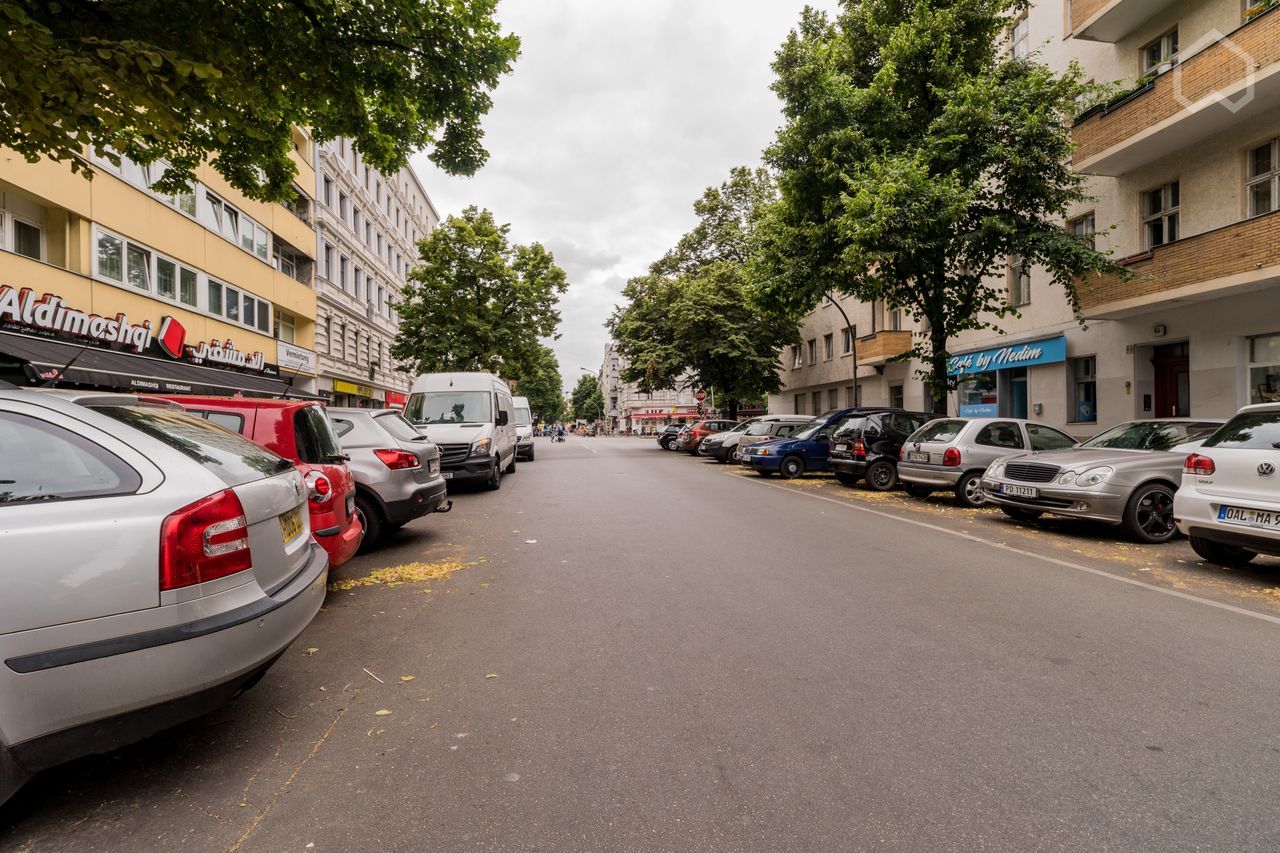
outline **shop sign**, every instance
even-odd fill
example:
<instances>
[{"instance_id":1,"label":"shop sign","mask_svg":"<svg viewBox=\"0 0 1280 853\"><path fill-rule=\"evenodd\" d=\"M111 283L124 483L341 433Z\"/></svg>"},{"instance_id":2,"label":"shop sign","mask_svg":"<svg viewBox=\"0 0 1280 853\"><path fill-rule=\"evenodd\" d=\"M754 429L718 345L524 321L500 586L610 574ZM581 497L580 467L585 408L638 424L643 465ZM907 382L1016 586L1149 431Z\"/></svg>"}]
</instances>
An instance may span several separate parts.
<instances>
[{"instance_id":1,"label":"shop sign","mask_svg":"<svg viewBox=\"0 0 1280 853\"><path fill-rule=\"evenodd\" d=\"M385 392L385 401L389 407L395 407L403 409L407 403L407 395L389 390Z\"/></svg>"},{"instance_id":2,"label":"shop sign","mask_svg":"<svg viewBox=\"0 0 1280 853\"><path fill-rule=\"evenodd\" d=\"M300 347L281 341L277 341L277 363L282 368L297 372L310 373L314 374L317 370L317 357L315 351Z\"/></svg>"},{"instance_id":3,"label":"shop sign","mask_svg":"<svg viewBox=\"0 0 1280 853\"><path fill-rule=\"evenodd\" d=\"M961 405L957 408L959 417L994 417L998 416L998 404L992 403L981 404Z\"/></svg>"},{"instance_id":4,"label":"shop sign","mask_svg":"<svg viewBox=\"0 0 1280 853\"><path fill-rule=\"evenodd\" d=\"M83 311L67 305L57 294L46 293L37 298L33 289L0 285L0 329L39 334L49 338L85 340L110 348L122 348L138 354L161 355L199 365L226 367L273 376L279 376L277 365L266 362L262 352L248 353L237 349L231 339L186 344L186 329L177 318L165 314L157 327L148 319L134 325L122 311L111 318Z\"/></svg>"},{"instance_id":5,"label":"shop sign","mask_svg":"<svg viewBox=\"0 0 1280 853\"><path fill-rule=\"evenodd\" d=\"M1066 340L1064 335L1052 338L985 350L954 356L948 360L948 374L953 376L988 372L998 370L1062 362L1066 360Z\"/></svg>"},{"instance_id":6,"label":"shop sign","mask_svg":"<svg viewBox=\"0 0 1280 853\"><path fill-rule=\"evenodd\" d=\"M357 396L370 397L375 397L375 389L369 386L347 382L340 380L333 380L333 391Z\"/></svg>"}]
</instances>

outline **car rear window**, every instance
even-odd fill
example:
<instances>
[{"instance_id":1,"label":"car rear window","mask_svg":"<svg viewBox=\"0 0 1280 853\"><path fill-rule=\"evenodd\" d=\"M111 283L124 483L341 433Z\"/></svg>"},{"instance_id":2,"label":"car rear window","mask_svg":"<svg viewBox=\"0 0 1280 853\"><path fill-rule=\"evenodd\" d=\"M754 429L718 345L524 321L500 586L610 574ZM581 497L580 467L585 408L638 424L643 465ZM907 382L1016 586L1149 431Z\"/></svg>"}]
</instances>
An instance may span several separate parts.
<instances>
[{"instance_id":1,"label":"car rear window","mask_svg":"<svg viewBox=\"0 0 1280 853\"><path fill-rule=\"evenodd\" d=\"M1203 443L1203 447L1212 447L1267 450L1280 448L1280 411L1259 411L1240 414L1232 418L1217 432Z\"/></svg>"},{"instance_id":2,"label":"car rear window","mask_svg":"<svg viewBox=\"0 0 1280 853\"><path fill-rule=\"evenodd\" d=\"M320 407L308 405L295 411L294 419L295 438L299 460L310 464L334 463L345 461L339 440L330 421Z\"/></svg>"},{"instance_id":3,"label":"car rear window","mask_svg":"<svg viewBox=\"0 0 1280 853\"><path fill-rule=\"evenodd\" d=\"M95 406L94 410L152 437L204 466L228 485L235 486L278 473L291 467L292 463L236 433L184 411L166 407L143 405L122 405L118 406Z\"/></svg>"},{"instance_id":4,"label":"car rear window","mask_svg":"<svg viewBox=\"0 0 1280 853\"><path fill-rule=\"evenodd\" d=\"M392 436L402 441L420 441L425 437L401 414L397 412L375 416L376 423Z\"/></svg>"},{"instance_id":5,"label":"car rear window","mask_svg":"<svg viewBox=\"0 0 1280 853\"><path fill-rule=\"evenodd\" d=\"M966 421L948 419L933 421L926 424L910 436L909 441L917 443L930 442L938 442L943 443L953 441L964 428Z\"/></svg>"},{"instance_id":6,"label":"car rear window","mask_svg":"<svg viewBox=\"0 0 1280 853\"><path fill-rule=\"evenodd\" d=\"M0 505L34 502L56 501L136 493L142 479L135 470L121 459L77 433L32 417L15 413L0 412L0 447L5 448L0 460Z\"/></svg>"}]
</instances>

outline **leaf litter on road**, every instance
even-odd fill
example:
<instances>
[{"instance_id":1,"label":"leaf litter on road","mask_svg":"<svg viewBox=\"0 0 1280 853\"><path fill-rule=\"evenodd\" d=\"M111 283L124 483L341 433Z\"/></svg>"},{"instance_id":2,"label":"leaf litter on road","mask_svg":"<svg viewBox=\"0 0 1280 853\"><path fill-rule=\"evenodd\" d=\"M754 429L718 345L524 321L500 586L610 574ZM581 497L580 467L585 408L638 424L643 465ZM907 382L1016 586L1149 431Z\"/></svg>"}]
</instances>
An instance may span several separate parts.
<instances>
[{"instance_id":1,"label":"leaf litter on road","mask_svg":"<svg viewBox=\"0 0 1280 853\"><path fill-rule=\"evenodd\" d=\"M476 562L465 562L445 561L447 562L429 563L415 562L379 569L364 577L343 579L330 583L328 587L330 591L345 591L360 587L384 585L390 588L402 583L418 583L442 579L459 570L474 566Z\"/></svg>"}]
</instances>

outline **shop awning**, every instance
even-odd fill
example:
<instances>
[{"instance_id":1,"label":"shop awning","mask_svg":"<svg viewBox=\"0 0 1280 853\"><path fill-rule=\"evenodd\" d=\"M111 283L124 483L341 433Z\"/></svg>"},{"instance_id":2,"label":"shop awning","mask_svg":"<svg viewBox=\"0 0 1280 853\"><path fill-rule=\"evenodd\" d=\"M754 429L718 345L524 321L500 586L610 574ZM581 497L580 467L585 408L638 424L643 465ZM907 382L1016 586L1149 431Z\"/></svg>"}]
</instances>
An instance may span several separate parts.
<instances>
[{"instance_id":1,"label":"shop awning","mask_svg":"<svg viewBox=\"0 0 1280 853\"><path fill-rule=\"evenodd\" d=\"M279 379L132 354L96 347L78 345L0 331L0 353L28 364L27 371L34 384L42 384L57 375L64 366L72 363L62 374L60 383L85 384L141 393L269 396L312 397Z\"/></svg>"}]
</instances>

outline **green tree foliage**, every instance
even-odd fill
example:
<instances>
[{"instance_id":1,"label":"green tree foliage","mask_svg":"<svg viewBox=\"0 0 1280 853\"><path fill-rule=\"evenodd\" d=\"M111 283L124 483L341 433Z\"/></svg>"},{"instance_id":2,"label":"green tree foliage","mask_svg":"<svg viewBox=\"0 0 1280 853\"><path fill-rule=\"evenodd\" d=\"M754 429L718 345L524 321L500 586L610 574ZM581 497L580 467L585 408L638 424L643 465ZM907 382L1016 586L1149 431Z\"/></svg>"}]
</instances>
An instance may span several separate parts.
<instances>
[{"instance_id":1,"label":"green tree foliage","mask_svg":"<svg viewBox=\"0 0 1280 853\"><path fill-rule=\"evenodd\" d=\"M749 298L752 284L749 265L761 212L777 196L772 180L765 171L738 167L722 186L708 188L694 206L699 221L670 252L651 266L649 274L632 279L622 291L628 302L616 310L607 324L620 351L629 361L622 377L646 391L690 386L717 389L717 402L734 418L739 403L780 389L777 355L780 348L797 341L797 311L763 309Z\"/></svg>"},{"instance_id":2,"label":"green tree foliage","mask_svg":"<svg viewBox=\"0 0 1280 853\"><path fill-rule=\"evenodd\" d=\"M450 216L419 244L420 262L411 273L398 308L401 325L391 353L404 369L419 373L454 371L490 371L510 378L534 372L545 350L539 339L556 338L559 321L558 300L567 287L566 275L555 263L553 255L539 244L512 245L508 239L509 225L497 225L491 213L472 206L458 216Z\"/></svg>"},{"instance_id":3,"label":"green tree foliage","mask_svg":"<svg viewBox=\"0 0 1280 853\"><path fill-rule=\"evenodd\" d=\"M573 391L571 397L572 414L575 419L590 422L594 422L602 418L605 412L603 397L596 375L583 373Z\"/></svg>"},{"instance_id":4,"label":"green tree foliage","mask_svg":"<svg viewBox=\"0 0 1280 853\"><path fill-rule=\"evenodd\" d=\"M511 376L516 382L516 393L529 399L531 412L535 419L545 422L555 422L562 419L564 414L563 383L558 362L552 350L543 344L538 344L538 356Z\"/></svg>"},{"instance_id":5,"label":"green tree foliage","mask_svg":"<svg viewBox=\"0 0 1280 853\"><path fill-rule=\"evenodd\" d=\"M431 159L448 172L470 175L486 161L479 119L491 108L490 93L520 52L517 37L502 34L493 14L498 0L373 0L357 4L328 0L212 3L195 0L0 0L0 26L5 36L0 57L0 142L33 161L46 156L85 171L84 149L123 154L142 164L164 159L171 167L158 189L174 193L194 179L194 168L206 159L231 184L252 198L279 200L292 196L291 125L310 128L317 141L350 136L366 162L387 173L402 167L413 152L431 147Z\"/></svg>"},{"instance_id":6,"label":"green tree foliage","mask_svg":"<svg viewBox=\"0 0 1280 853\"><path fill-rule=\"evenodd\" d=\"M1080 316L1074 281L1084 273L1118 270L1108 258L1063 229L1062 218L1087 197L1082 178L1071 171L1070 121L1086 88L1076 67L1060 77L1033 59L1010 59L996 45L1014 12L1026 7L1025 0L845 0L835 20L809 8L776 56L774 89L783 102L785 124L765 158L778 171L781 200L768 210L758 262L764 302L807 311L833 290L903 308L925 325L910 355L924 359L936 412L945 413L947 341L963 330L998 327L998 320L1016 312L1008 303L1003 274L1012 255L1045 269Z\"/></svg>"}]
</instances>

